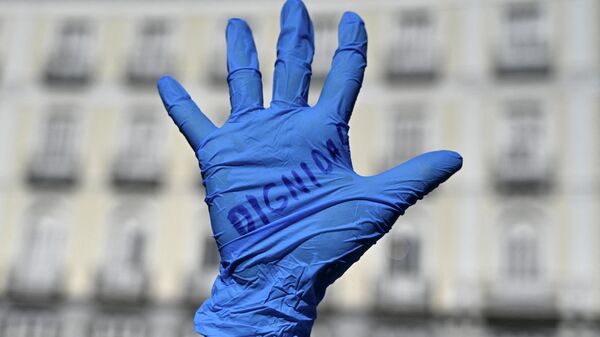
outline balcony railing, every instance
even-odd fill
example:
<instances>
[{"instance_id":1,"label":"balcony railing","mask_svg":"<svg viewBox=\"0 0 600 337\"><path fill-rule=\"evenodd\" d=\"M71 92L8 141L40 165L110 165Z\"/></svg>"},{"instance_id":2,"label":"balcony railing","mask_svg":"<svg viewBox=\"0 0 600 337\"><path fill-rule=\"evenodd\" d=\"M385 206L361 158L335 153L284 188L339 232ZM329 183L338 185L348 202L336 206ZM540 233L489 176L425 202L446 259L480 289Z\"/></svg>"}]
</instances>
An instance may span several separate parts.
<instances>
[{"instance_id":1,"label":"balcony railing","mask_svg":"<svg viewBox=\"0 0 600 337\"><path fill-rule=\"evenodd\" d=\"M521 75L525 76L536 75L548 75L551 71L551 62L549 46L545 44L537 44L535 45L527 45L515 47L503 46L499 46L496 61L496 73L501 77L517 76Z\"/></svg>"},{"instance_id":2,"label":"balcony railing","mask_svg":"<svg viewBox=\"0 0 600 337\"><path fill-rule=\"evenodd\" d=\"M163 166L159 163L157 159L151 158L132 158L131 156L121 155L117 157L117 158L113 166L112 177L113 184L118 188L131 189L142 189L146 190L159 188L162 184L163 180Z\"/></svg>"},{"instance_id":3,"label":"balcony railing","mask_svg":"<svg viewBox=\"0 0 600 337\"><path fill-rule=\"evenodd\" d=\"M41 270L32 268L27 265L21 264L13 270L8 279L7 292L10 298L20 301L29 301L33 302L48 301L55 301L61 297L64 283L63 273L50 270Z\"/></svg>"},{"instance_id":4,"label":"balcony railing","mask_svg":"<svg viewBox=\"0 0 600 337\"><path fill-rule=\"evenodd\" d=\"M77 184L79 177L79 161L75 156L65 157L60 157L48 156L41 154L34 157L30 163L27 178L30 184L37 187L47 187L70 188Z\"/></svg>"},{"instance_id":5,"label":"balcony railing","mask_svg":"<svg viewBox=\"0 0 600 337\"><path fill-rule=\"evenodd\" d=\"M149 283L148 273L143 270L131 270L112 268L106 268L100 272L97 281L97 296L99 300L103 302L128 303L133 304L147 301L147 295Z\"/></svg>"},{"instance_id":6,"label":"balcony railing","mask_svg":"<svg viewBox=\"0 0 600 337\"><path fill-rule=\"evenodd\" d=\"M556 307L556 292L552 283L545 281L508 281L496 280L489 285L485 302L486 311L493 316L500 315L504 317L519 317L523 318L530 317L550 317L555 315Z\"/></svg>"},{"instance_id":7,"label":"balcony railing","mask_svg":"<svg viewBox=\"0 0 600 337\"><path fill-rule=\"evenodd\" d=\"M422 277L395 277L383 279L379 282L376 293L375 305L378 310L389 312L406 312L421 313L428 310L430 295L430 286L428 281Z\"/></svg>"},{"instance_id":8,"label":"balcony railing","mask_svg":"<svg viewBox=\"0 0 600 337\"><path fill-rule=\"evenodd\" d=\"M551 160L542 156L525 160L512 160L509 155L501 155L497 161L495 171L495 181L497 189L501 192L510 193L516 192L517 193L525 192L530 193L543 192L548 190L552 187L554 174Z\"/></svg>"}]
</instances>

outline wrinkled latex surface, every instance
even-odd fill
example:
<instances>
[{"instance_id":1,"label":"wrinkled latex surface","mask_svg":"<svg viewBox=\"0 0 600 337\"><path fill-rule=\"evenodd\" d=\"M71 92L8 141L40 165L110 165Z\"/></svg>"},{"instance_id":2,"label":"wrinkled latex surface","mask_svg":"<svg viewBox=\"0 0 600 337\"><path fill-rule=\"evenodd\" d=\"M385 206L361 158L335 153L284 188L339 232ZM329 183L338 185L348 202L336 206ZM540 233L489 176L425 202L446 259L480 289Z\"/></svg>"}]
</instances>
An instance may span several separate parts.
<instances>
[{"instance_id":1,"label":"wrinkled latex surface","mask_svg":"<svg viewBox=\"0 0 600 337\"><path fill-rule=\"evenodd\" d=\"M313 53L313 28L302 1L287 1L281 13L281 34L278 41L274 78L273 99L269 108L263 108L261 76L250 28L241 19L231 19L227 28L228 64L232 115L221 128L217 128L205 117L180 84L170 77L163 77L158 84L160 94L167 110L194 150L199 161L207 193L205 200L209 207L212 228L221 256L220 273L214 283L211 296L196 313L195 322L197 331L206 336L309 336L319 303L329 285L343 274L363 253L389 230L397 218L409 207L461 168L462 158L456 152L442 151L426 153L381 174L370 177L359 176L353 171L349 151L348 122L361 84L366 63L367 37L363 22L357 14L348 12L343 15L339 29L339 47L334 56L332 67L317 105L308 107L307 99Z\"/></svg>"}]
</instances>

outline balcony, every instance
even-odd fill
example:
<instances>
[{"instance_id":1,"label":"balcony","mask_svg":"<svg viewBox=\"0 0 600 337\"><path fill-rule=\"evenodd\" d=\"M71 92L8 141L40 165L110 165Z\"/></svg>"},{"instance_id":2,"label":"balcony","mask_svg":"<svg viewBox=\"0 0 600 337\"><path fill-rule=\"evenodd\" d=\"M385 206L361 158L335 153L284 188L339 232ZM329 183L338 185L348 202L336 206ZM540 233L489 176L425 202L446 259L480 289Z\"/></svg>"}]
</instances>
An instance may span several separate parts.
<instances>
[{"instance_id":1,"label":"balcony","mask_svg":"<svg viewBox=\"0 0 600 337\"><path fill-rule=\"evenodd\" d=\"M514 46L503 46L498 49L496 60L496 75L501 78L524 77L526 76L537 77L545 76L551 73L551 63L549 47L545 44L540 44L536 45Z\"/></svg>"},{"instance_id":2,"label":"balcony","mask_svg":"<svg viewBox=\"0 0 600 337\"><path fill-rule=\"evenodd\" d=\"M120 189L129 190L143 190L145 191L158 189L162 185L163 179L163 166L154 157L150 158L130 156L122 154L118 156L113 166L112 175L112 181L114 186Z\"/></svg>"},{"instance_id":3,"label":"balcony","mask_svg":"<svg viewBox=\"0 0 600 337\"><path fill-rule=\"evenodd\" d=\"M148 20L141 25L137 33L136 40L131 52L127 65L126 80L129 85L133 87L155 87L158 79L163 75L171 72L171 58L170 52L171 33L170 28L167 22L162 20Z\"/></svg>"},{"instance_id":4,"label":"balcony","mask_svg":"<svg viewBox=\"0 0 600 337\"><path fill-rule=\"evenodd\" d=\"M424 8L408 10L401 13L389 33L391 37L390 42L391 49L388 56L387 79L394 82L430 82L436 79L439 73L438 64L438 55L436 39L435 24L434 19L430 11Z\"/></svg>"},{"instance_id":5,"label":"balcony","mask_svg":"<svg viewBox=\"0 0 600 337\"><path fill-rule=\"evenodd\" d=\"M390 67L387 71L387 79L391 82L410 82L414 83L431 82L437 78L439 73L438 66L433 52L427 48L423 48L411 50L407 48L395 47L390 54L388 63Z\"/></svg>"},{"instance_id":6,"label":"balcony","mask_svg":"<svg viewBox=\"0 0 600 337\"><path fill-rule=\"evenodd\" d=\"M79 160L73 156L53 156L41 154L35 156L30 163L27 174L27 179L30 185L41 188L57 188L66 189L74 187L78 182L80 177Z\"/></svg>"},{"instance_id":7,"label":"balcony","mask_svg":"<svg viewBox=\"0 0 600 337\"><path fill-rule=\"evenodd\" d=\"M403 318L401 319L395 318L385 322L379 321L374 328L374 330L370 336L375 337L394 337L398 336L407 337L420 337L437 336L434 333L431 322L426 318Z\"/></svg>"},{"instance_id":8,"label":"balcony","mask_svg":"<svg viewBox=\"0 0 600 337\"><path fill-rule=\"evenodd\" d=\"M79 176L79 120L77 112L77 107L68 104L50 106L41 123L41 129L37 132L40 135L27 170L27 179L29 183L35 187L61 187L66 188L71 187L77 183Z\"/></svg>"},{"instance_id":9,"label":"balcony","mask_svg":"<svg viewBox=\"0 0 600 337\"><path fill-rule=\"evenodd\" d=\"M513 154L506 153L499 156L496 164L495 173L495 182L496 188L499 192L508 194L519 193L542 193L551 189L553 184L554 172L552 163L548 156L544 156L536 155L532 157L518 158Z\"/></svg>"},{"instance_id":10,"label":"balcony","mask_svg":"<svg viewBox=\"0 0 600 337\"><path fill-rule=\"evenodd\" d=\"M62 60L57 58L50 61L46 67L44 75L44 82L49 86L62 86L75 89L80 88L90 83L92 79L92 75L91 66L88 62L75 64L71 63L67 64L67 60Z\"/></svg>"},{"instance_id":11,"label":"balcony","mask_svg":"<svg viewBox=\"0 0 600 337\"><path fill-rule=\"evenodd\" d=\"M155 87L159 78L165 74L172 73L168 61L159 59L154 62L146 61L141 64L136 64L137 61L131 61L127 68L128 70L126 74L126 81L131 87L138 88L146 88Z\"/></svg>"},{"instance_id":12,"label":"balcony","mask_svg":"<svg viewBox=\"0 0 600 337\"><path fill-rule=\"evenodd\" d=\"M424 313L428 311L430 296L430 287L429 282L422 277L395 277L391 278L383 279L379 282L376 292L376 301L375 306L378 311L390 313Z\"/></svg>"},{"instance_id":13,"label":"balcony","mask_svg":"<svg viewBox=\"0 0 600 337\"><path fill-rule=\"evenodd\" d=\"M106 268L100 272L97 281L97 297L101 302L121 304L136 304L146 302L149 283L148 273L144 270L133 270L122 268Z\"/></svg>"},{"instance_id":14,"label":"balcony","mask_svg":"<svg viewBox=\"0 0 600 337\"><path fill-rule=\"evenodd\" d=\"M57 33L54 43L53 49L46 64L44 74L44 81L50 86L67 86L70 88L79 88L89 83L92 78L92 63L93 31L90 23L83 20L72 20L66 22Z\"/></svg>"},{"instance_id":15,"label":"balcony","mask_svg":"<svg viewBox=\"0 0 600 337\"><path fill-rule=\"evenodd\" d=\"M55 337L60 336L60 332L64 329L65 325L56 310L25 308L10 309L3 315L0 327L0 336L7 337L21 337L25 336L46 337Z\"/></svg>"},{"instance_id":16,"label":"balcony","mask_svg":"<svg viewBox=\"0 0 600 337\"><path fill-rule=\"evenodd\" d=\"M499 28L500 36L496 51L495 67L497 76L501 78L512 77L532 77L548 75L551 71L551 44L546 12L539 2L524 2L522 3L510 3L505 6L501 24Z\"/></svg>"},{"instance_id":17,"label":"balcony","mask_svg":"<svg viewBox=\"0 0 600 337\"><path fill-rule=\"evenodd\" d=\"M595 299L597 295L598 291L593 277L590 277L589 280L581 280L565 282L561 287L558 300L559 302L560 310L563 316L573 319L583 318L584 319L593 319L597 313L596 303Z\"/></svg>"},{"instance_id":18,"label":"balcony","mask_svg":"<svg viewBox=\"0 0 600 337\"><path fill-rule=\"evenodd\" d=\"M488 315L494 317L533 319L550 318L556 316L556 294L552 283L545 281L532 281L526 282L506 281L504 282L499 280L491 283L486 292L485 306L485 310Z\"/></svg>"},{"instance_id":19,"label":"balcony","mask_svg":"<svg viewBox=\"0 0 600 337\"><path fill-rule=\"evenodd\" d=\"M56 301L61 297L63 288L63 274L57 270L49 270L43 266L33 267L27 264L19 264L12 272L9 276L7 287L7 293L9 297L17 301L38 303L48 301Z\"/></svg>"},{"instance_id":20,"label":"balcony","mask_svg":"<svg viewBox=\"0 0 600 337\"><path fill-rule=\"evenodd\" d=\"M118 336L137 337L147 337L150 333L150 327L148 323L141 313L135 312L118 312L116 313L111 310L111 312L104 313L90 322L89 332L89 336L94 337Z\"/></svg>"}]
</instances>

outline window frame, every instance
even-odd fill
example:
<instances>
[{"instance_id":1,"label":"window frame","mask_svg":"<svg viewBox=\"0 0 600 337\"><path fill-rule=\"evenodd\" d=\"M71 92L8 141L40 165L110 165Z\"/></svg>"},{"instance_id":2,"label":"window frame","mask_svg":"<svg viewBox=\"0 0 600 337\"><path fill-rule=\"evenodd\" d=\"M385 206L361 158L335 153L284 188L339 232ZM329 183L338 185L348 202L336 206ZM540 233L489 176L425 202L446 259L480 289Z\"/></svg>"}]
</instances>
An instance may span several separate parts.
<instances>
[{"instance_id":1,"label":"window frame","mask_svg":"<svg viewBox=\"0 0 600 337\"><path fill-rule=\"evenodd\" d=\"M115 154L112 167L112 182L115 187L123 189L144 190L156 190L163 185L166 154L167 133L161 120L159 112L152 104L133 104L127 111L123 111L120 122L116 127L116 134ZM140 125L135 125L135 120L139 118L146 119L146 124L140 126L147 132L152 133L143 140L136 138L135 132L139 130ZM139 157L131 153L142 148L142 152Z\"/></svg>"},{"instance_id":2,"label":"window frame","mask_svg":"<svg viewBox=\"0 0 600 337\"><path fill-rule=\"evenodd\" d=\"M495 65L496 75L501 78L510 78L515 77L522 78L526 77L535 78L549 75L553 67L553 48L554 42L551 28L551 9L549 5L537 0L528 0L526 1L513 1L505 3L499 9L497 20L497 32L495 50ZM516 11L519 7L524 8L531 7L532 11L537 11L537 17L535 22L511 22L511 11ZM514 45L516 35L521 40L524 36L535 36L537 46L531 45ZM536 57L529 55L533 52L539 54L539 59L535 61ZM521 32L525 27L535 31L529 30L525 33ZM529 58L533 60L522 61Z\"/></svg>"},{"instance_id":3,"label":"window frame","mask_svg":"<svg viewBox=\"0 0 600 337\"><path fill-rule=\"evenodd\" d=\"M162 16L156 16L154 17L146 17L138 19L135 23L132 34L132 47L127 51L126 68L126 80L129 85L133 87L154 87L158 79L163 75L169 73L173 73L174 67L177 63L175 59L176 53L176 40L178 36L177 27L174 19ZM151 26L159 26L162 31L160 34L145 34L155 28ZM150 52L146 49L150 48Z\"/></svg>"},{"instance_id":4,"label":"window frame","mask_svg":"<svg viewBox=\"0 0 600 337\"><path fill-rule=\"evenodd\" d=\"M385 69L387 80L391 82L411 82L416 83L427 82L431 82L437 79L441 73L441 60L442 46L439 32L440 19L433 9L427 6L420 6L418 7L410 7L404 8L394 14L390 19L391 32L389 35L387 46L388 62L388 67ZM409 25L406 23L408 16L412 13L416 13L423 16L425 23L422 28L417 25ZM412 54L418 52L426 54L430 56L419 55L412 57L407 57L401 54L408 52ZM405 64L407 59L417 62L417 66L409 66ZM428 60L427 65L418 63L424 60ZM411 30L407 31L405 26L410 26ZM419 41L418 47L415 47L415 41Z\"/></svg>"},{"instance_id":5,"label":"window frame","mask_svg":"<svg viewBox=\"0 0 600 337\"><path fill-rule=\"evenodd\" d=\"M48 48L44 68L44 81L49 85L61 85L75 88L89 83L92 79L94 75L97 50L97 43L93 43L97 40L97 26L93 19L89 17L68 17L62 19L56 26L53 32L52 43ZM79 34L71 35L65 35L65 31L72 29L72 26L77 26ZM74 53L71 47L75 39L77 44L85 46ZM78 60L79 69L75 72L71 62L73 58ZM64 47L69 45L69 49Z\"/></svg>"},{"instance_id":6,"label":"window frame","mask_svg":"<svg viewBox=\"0 0 600 337\"><path fill-rule=\"evenodd\" d=\"M51 103L45 108L39 121L38 128L40 131L35 137L28 170L28 179L29 183L35 186L63 187L66 188L72 187L79 181L81 154L81 136L83 133L83 120L79 105L70 101L69 103ZM54 117L62 117L58 115L66 115L71 125L58 127L59 130L67 129L69 135L64 137L58 137L54 134L58 128L53 128L51 124ZM46 151L48 144L55 144L57 138L64 138L68 138L67 150L62 149L58 151L55 150L50 152L64 152L58 157Z\"/></svg>"}]
</instances>

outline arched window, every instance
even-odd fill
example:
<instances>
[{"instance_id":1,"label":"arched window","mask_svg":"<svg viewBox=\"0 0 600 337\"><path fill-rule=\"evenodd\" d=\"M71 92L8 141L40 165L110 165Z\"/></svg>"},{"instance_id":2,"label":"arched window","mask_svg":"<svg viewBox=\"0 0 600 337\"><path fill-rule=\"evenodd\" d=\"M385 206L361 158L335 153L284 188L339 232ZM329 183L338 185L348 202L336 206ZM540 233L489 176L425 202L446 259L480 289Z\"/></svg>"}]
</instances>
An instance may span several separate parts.
<instances>
[{"instance_id":1,"label":"arched window","mask_svg":"<svg viewBox=\"0 0 600 337\"><path fill-rule=\"evenodd\" d=\"M58 291L64 271L64 261L66 238L66 231L64 211L64 205L60 202L48 199L35 201L28 210L23 230L20 248L17 258L12 281L10 285L12 292L28 296L37 295L46 296L51 295Z\"/></svg>"},{"instance_id":2,"label":"arched window","mask_svg":"<svg viewBox=\"0 0 600 337\"><path fill-rule=\"evenodd\" d=\"M100 285L102 295L110 298L117 297L124 299L136 300L144 294L147 283L148 256L150 235L149 210L138 202L121 204L113 213L106 238L107 242L105 260L101 274Z\"/></svg>"},{"instance_id":3,"label":"arched window","mask_svg":"<svg viewBox=\"0 0 600 337\"><path fill-rule=\"evenodd\" d=\"M501 216L500 221L502 233L499 255L500 261L499 267L500 275L504 280L513 283L532 283L540 281L543 276L547 246L547 242L543 225L544 219L543 214L533 206L530 205L526 208L510 209Z\"/></svg>"},{"instance_id":4,"label":"arched window","mask_svg":"<svg viewBox=\"0 0 600 337\"><path fill-rule=\"evenodd\" d=\"M388 272L391 277L416 277L421 274L422 262L421 241L418 233L410 227L406 227L398 229L399 233L393 234L387 248L388 264L389 267Z\"/></svg>"},{"instance_id":5,"label":"arched window","mask_svg":"<svg viewBox=\"0 0 600 337\"><path fill-rule=\"evenodd\" d=\"M523 282L534 281L539 277L540 269L540 257L538 237L535 227L528 223L525 222L512 225L506 236L504 249L505 259L505 263L504 267L505 277L510 280Z\"/></svg>"},{"instance_id":6,"label":"arched window","mask_svg":"<svg viewBox=\"0 0 600 337\"><path fill-rule=\"evenodd\" d=\"M110 246L114 249L108 250L110 265L117 269L122 273L140 272L146 268L146 256L147 234L142 219L132 214L128 214L118 223L113 226Z\"/></svg>"}]
</instances>

